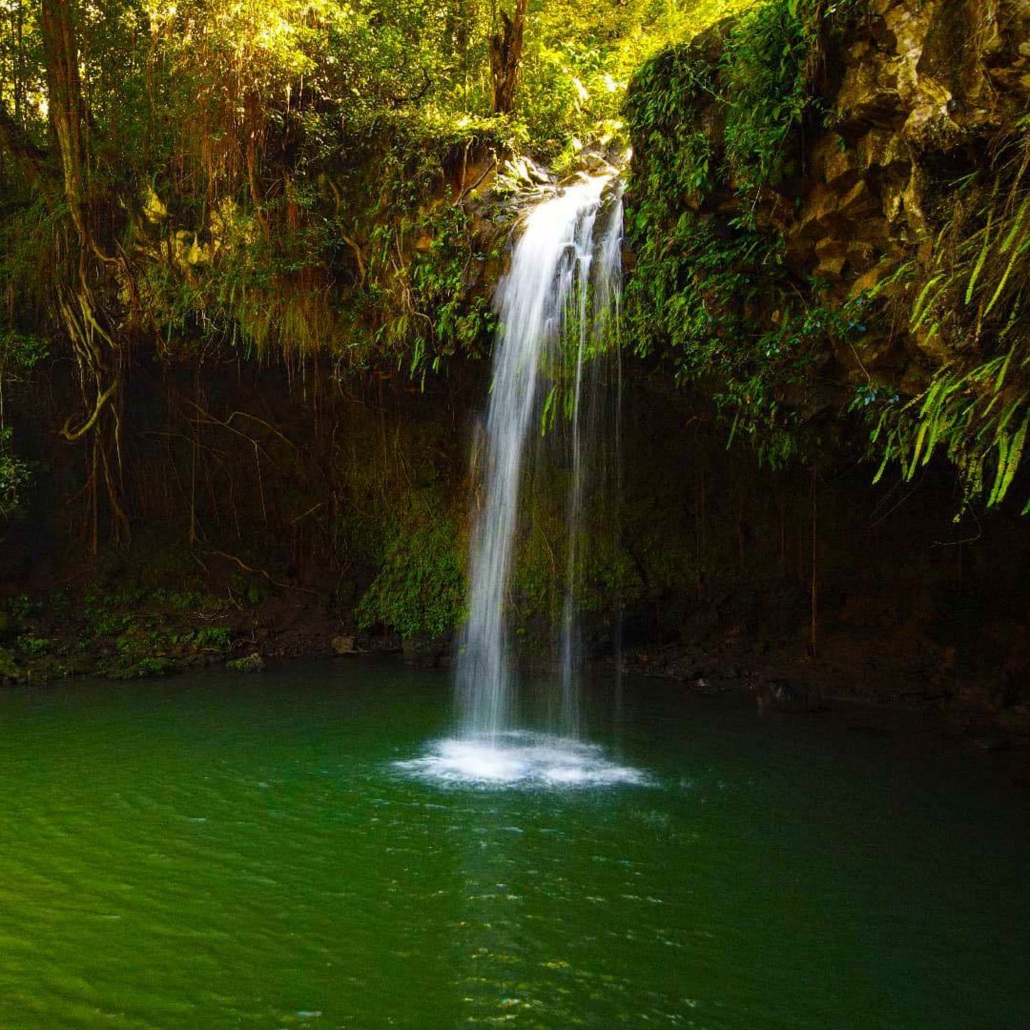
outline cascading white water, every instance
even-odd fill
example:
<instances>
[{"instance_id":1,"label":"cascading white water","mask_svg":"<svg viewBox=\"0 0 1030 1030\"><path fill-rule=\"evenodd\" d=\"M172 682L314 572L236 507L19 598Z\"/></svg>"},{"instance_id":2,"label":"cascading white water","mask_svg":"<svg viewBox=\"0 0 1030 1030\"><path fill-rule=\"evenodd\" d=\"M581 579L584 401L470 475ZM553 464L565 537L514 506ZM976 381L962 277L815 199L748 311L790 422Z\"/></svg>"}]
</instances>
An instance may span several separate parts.
<instances>
[{"instance_id":1,"label":"cascading white water","mask_svg":"<svg viewBox=\"0 0 1030 1030\"><path fill-rule=\"evenodd\" d=\"M600 747L579 740L577 595L581 528L588 492L603 378L595 351L603 350L609 328L617 326L622 234L621 191L608 175L588 178L532 210L514 250L510 272L499 285L496 296L500 325L494 356L494 377L481 456L483 501L475 522L470 556L468 618L456 660L457 693L462 712L462 736L434 743L423 757L395 764L406 773L448 786L574 788L650 783L643 773L608 760ZM530 732L515 728L512 671L506 604L518 531L519 498L530 433L543 414L546 373L564 369L570 419L569 434L552 433L554 444L567 443L570 449L563 462L572 470L565 512L568 525L565 593L559 639L560 665L547 732Z\"/></svg>"},{"instance_id":2,"label":"cascading white water","mask_svg":"<svg viewBox=\"0 0 1030 1030\"><path fill-rule=\"evenodd\" d=\"M494 358L494 379L486 423L484 501L474 530L470 563L468 617L457 662L457 682L465 737L493 738L512 729L511 664L505 607L518 524L519 495L527 437L539 411L541 366L554 364L570 322L577 324L578 336L572 403L572 482L570 490L568 571L561 637L561 692L556 731L567 736L575 735L579 723L575 690L575 601L576 535L583 502L583 451L580 409L585 355L592 333L603 318L597 304L609 305L615 292L621 241L621 209L610 216L599 247L594 240L594 228L610 176L591 177L532 210L514 250L510 272L499 284L496 295L500 326ZM596 253L599 271L591 278Z\"/></svg>"},{"instance_id":3,"label":"cascading white water","mask_svg":"<svg viewBox=\"0 0 1030 1030\"><path fill-rule=\"evenodd\" d=\"M577 343L571 423L571 453L572 473L567 507L568 539L560 647L560 707L557 730L568 737L579 733L578 672L581 657L576 615L581 527L588 472L584 445L583 388L584 367L588 344L601 345L614 322L616 342L622 277L621 253L623 230L622 184L618 181L614 187L613 200L604 226L592 253L581 263ZM595 359L593 384L595 395L598 384L597 371L598 363ZM596 223L591 222L591 235Z\"/></svg>"}]
</instances>

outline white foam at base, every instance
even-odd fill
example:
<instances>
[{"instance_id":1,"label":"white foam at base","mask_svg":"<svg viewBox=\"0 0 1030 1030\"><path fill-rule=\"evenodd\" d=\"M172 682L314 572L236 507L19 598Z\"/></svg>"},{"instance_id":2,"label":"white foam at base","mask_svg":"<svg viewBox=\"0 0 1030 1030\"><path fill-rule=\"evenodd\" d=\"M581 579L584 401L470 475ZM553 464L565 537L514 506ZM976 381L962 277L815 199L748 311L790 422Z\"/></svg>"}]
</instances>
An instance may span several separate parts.
<instances>
[{"instance_id":1,"label":"white foam at base","mask_svg":"<svg viewBox=\"0 0 1030 1030\"><path fill-rule=\"evenodd\" d=\"M435 742L423 757L394 763L395 767L420 779L451 785L468 785L486 787L548 787L577 788L622 785L649 785L647 775L633 768L619 765L606 758L602 747L572 739L521 732L501 733L493 738L448 739Z\"/></svg>"}]
</instances>

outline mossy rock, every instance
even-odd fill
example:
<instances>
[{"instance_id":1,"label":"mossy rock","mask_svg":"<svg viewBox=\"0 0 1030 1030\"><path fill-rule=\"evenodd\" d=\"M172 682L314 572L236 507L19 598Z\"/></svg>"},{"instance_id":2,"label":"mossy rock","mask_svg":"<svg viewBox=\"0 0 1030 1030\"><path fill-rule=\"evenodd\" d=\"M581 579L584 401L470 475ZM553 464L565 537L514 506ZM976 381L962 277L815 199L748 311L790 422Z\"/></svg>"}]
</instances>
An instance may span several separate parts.
<instances>
[{"instance_id":1,"label":"mossy rock","mask_svg":"<svg viewBox=\"0 0 1030 1030\"><path fill-rule=\"evenodd\" d=\"M69 675L68 663L62 658L50 655L34 657L28 659L24 672L25 679L31 684L44 684L57 679L61 679Z\"/></svg>"},{"instance_id":2,"label":"mossy rock","mask_svg":"<svg viewBox=\"0 0 1030 1030\"><path fill-rule=\"evenodd\" d=\"M25 677L24 670L18 666L12 653L7 648L0 648L0 681L6 681L21 682Z\"/></svg>"},{"instance_id":3,"label":"mossy rock","mask_svg":"<svg viewBox=\"0 0 1030 1030\"><path fill-rule=\"evenodd\" d=\"M68 656L65 661L66 671L66 675L73 677L91 675L95 670L97 662L95 655L88 653L81 653Z\"/></svg>"},{"instance_id":4,"label":"mossy rock","mask_svg":"<svg viewBox=\"0 0 1030 1030\"><path fill-rule=\"evenodd\" d=\"M330 646L335 654L343 656L356 654L355 637L351 635L337 635L332 638Z\"/></svg>"},{"instance_id":5,"label":"mossy rock","mask_svg":"<svg viewBox=\"0 0 1030 1030\"><path fill-rule=\"evenodd\" d=\"M179 671L177 663L172 658L162 657L148 657L132 662L121 662L108 669L106 676L110 679L121 680L151 678L169 675Z\"/></svg>"},{"instance_id":6,"label":"mossy rock","mask_svg":"<svg viewBox=\"0 0 1030 1030\"><path fill-rule=\"evenodd\" d=\"M263 658L259 653L255 652L247 656L231 660L227 662L225 668L230 671L243 672L257 672L262 671L265 667L265 663Z\"/></svg>"},{"instance_id":7,"label":"mossy rock","mask_svg":"<svg viewBox=\"0 0 1030 1030\"><path fill-rule=\"evenodd\" d=\"M450 647L450 635L444 635L435 636L416 636L404 637L402 641L402 650L405 663L419 668L434 668L443 665L449 653Z\"/></svg>"}]
</instances>

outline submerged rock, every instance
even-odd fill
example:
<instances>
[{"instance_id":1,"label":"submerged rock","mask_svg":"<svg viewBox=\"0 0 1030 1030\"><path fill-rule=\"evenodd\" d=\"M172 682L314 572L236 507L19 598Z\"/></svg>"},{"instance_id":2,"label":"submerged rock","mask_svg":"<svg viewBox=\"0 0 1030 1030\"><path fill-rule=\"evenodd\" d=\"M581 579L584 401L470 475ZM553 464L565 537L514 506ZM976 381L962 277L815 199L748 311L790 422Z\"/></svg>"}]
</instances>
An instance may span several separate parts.
<instances>
[{"instance_id":1,"label":"submerged rock","mask_svg":"<svg viewBox=\"0 0 1030 1030\"><path fill-rule=\"evenodd\" d=\"M448 659L450 642L447 637L412 636L403 639L402 650L405 663L419 668L435 668L446 664Z\"/></svg>"},{"instance_id":2,"label":"submerged rock","mask_svg":"<svg viewBox=\"0 0 1030 1030\"><path fill-rule=\"evenodd\" d=\"M755 699L760 712L775 710L789 712L816 712L824 710L821 694L804 684L783 679L768 679L757 677L749 682L747 688Z\"/></svg>"}]
</instances>

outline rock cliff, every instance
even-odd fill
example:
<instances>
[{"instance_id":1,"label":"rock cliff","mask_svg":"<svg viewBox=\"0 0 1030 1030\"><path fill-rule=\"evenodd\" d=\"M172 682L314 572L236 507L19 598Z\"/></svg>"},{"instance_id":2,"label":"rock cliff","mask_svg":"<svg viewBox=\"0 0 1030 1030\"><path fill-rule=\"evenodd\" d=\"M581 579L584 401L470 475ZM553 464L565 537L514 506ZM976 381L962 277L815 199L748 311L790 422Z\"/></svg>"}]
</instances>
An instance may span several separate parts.
<instances>
[{"instance_id":1,"label":"rock cliff","mask_svg":"<svg viewBox=\"0 0 1030 1030\"><path fill-rule=\"evenodd\" d=\"M875 0L825 55L828 127L807 143L807 169L799 212L779 220L793 265L832 285L839 301L869 291L908 259L930 264L955 183L984 164L1000 136L1018 129L1030 101L1030 5L992 0ZM859 353L838 352L838 359L854 373L860 355L866 368L927 358L934 363L949 359L951 350L941 335L918 329L910 333L891 333L891 347L881 339L865 339Z\"/></svg>"},{"instance_id":2,"label":"rock cliff","mask_svg":"<svg viewBox=\"0 0 1030 1030\"><path fill-rule=\"evenodd\" d=\"M840 431L845 411L859 411L877 458L897 459L909 473L937 451L962 471L969 495L998 503L1009 489L1022 449L1030 386L1021 372L1030 353L1030 318L1023 308L1030 276L1027 241L1030 152L1024 133L1030 105L1030 6L1020 0L772 0L690 42L657 55L640 73L629 94L629 117L634 153L629 222L639 265L631 293L641 350L670 355L677 376L708 381L719 406L760 439L780 433L777 453L805 451L799 436L818 414Z\"/></svg>"}]
</instances>

